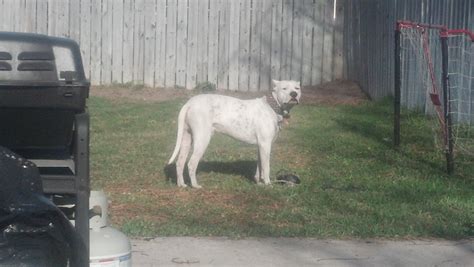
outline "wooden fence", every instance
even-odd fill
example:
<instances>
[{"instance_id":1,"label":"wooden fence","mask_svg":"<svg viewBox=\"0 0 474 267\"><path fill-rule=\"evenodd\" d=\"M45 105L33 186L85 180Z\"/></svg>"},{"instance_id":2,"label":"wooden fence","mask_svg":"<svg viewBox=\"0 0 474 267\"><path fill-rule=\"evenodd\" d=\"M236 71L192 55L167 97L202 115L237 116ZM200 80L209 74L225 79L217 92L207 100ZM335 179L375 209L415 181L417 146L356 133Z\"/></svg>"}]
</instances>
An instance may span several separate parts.
<instances>
[{"instance_id":1,"label":"wooden fence","mask_svg":"<svg viewBox=\"0 0 474 267\"><path fill-rule=\"evenodd\" d=\"M94 85L125 84L142 84L153 87L182 87L190 89L201 83L211 83L222 89L247 91L268 90L271 79L299 79L304 85L313 85L343 77L344 66L342 29L344 20L343 0L0 0L0 30L7 31L33 32L72 38L80 44L86 72Z\"/></svg>"}]
</instances>

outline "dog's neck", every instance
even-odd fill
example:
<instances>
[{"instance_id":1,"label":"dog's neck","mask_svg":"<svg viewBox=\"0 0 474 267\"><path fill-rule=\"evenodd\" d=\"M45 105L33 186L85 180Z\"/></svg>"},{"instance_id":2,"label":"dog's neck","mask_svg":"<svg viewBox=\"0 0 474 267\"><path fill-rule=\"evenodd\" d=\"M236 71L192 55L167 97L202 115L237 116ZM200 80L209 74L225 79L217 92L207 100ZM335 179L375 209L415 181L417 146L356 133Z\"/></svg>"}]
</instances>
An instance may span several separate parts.
<instances>
[{"instance_id":1,"label":"dog's neck","mask_svg":"<svg viewBox=\"0 0 474 267\"><path fill-rule=\"evenodd\" d=\"M277 115L281 115L282 117L286 119L290 118L289 109L287 110L285 110L275 97L274 98L273 93L269 92L271 93L266 94L266 98L267 102Z\"/></svg>"}]
</instances>

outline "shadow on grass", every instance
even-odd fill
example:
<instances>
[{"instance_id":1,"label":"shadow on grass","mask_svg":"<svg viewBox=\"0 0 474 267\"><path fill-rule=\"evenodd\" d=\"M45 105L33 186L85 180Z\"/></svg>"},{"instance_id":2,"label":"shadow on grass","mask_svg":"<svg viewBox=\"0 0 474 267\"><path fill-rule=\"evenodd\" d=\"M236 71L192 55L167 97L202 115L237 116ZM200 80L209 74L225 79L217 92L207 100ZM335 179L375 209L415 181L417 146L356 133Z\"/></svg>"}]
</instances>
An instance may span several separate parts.
<instances>
[{"instance_id":1,"label":"shadow on grass","mask_svg":"<svg viewBox=\"0 0 474 267\"><path fill-rule=\"evenodd\" d=\"M445 172L443 163L430 160L417 156L418 154L409 153L399 148L394 147L392 142L393 136L393 115L387 107L379 106L374 106L370 110L349 108L347 111L352 120L344 119L334 119L340 128L346 131L351 132L361 137L369 139L387 149L395 152L406 158L408 162L412 163L407 165L412 167L417 168L421 165L441 173ZM432 142L431 135L426 133L433 131L428 126L424 127L424 132L413 126L406 126L405 135L408 130L410 137L402 136L406 140L401 140L406 144L417 144L422 151L436 153L436 147L429 148L434 145Z\"/></svg>"},{"instance_id":2,"label":"shadow on grass","mask_svg":"<svg viewBox=\"0 0 474 267\"><path fill-rule=\"evenodd\" d=\"M197 174L201 172L215 172L224 174L228 174L239 175L243 177L252 182L254 181L254 177L256 168L256 161L243 161L238 161L226 162L208 161L204 161L200 162L198 167ZM171 182L176 183L177 176L176 171L176 164L174 163L165 166L163 170L165 174L166 179ZM184 179L187 184L190 182L188 173L188 169L189 168L185 167L184 172Z\"/></svg>"}]
</instances>

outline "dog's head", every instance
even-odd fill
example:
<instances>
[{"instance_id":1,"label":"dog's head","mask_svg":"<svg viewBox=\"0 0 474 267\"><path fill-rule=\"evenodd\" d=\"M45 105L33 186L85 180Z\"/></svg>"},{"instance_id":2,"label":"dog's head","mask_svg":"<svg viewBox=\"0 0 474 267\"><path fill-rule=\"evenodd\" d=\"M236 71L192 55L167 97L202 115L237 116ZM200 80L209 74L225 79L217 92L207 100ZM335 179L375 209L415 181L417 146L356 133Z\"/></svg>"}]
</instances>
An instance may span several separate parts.
<instances>
[{"instance_id":1,"label":"dog's head","mask_svg":"<svg viewBox=\"0 0 474 267\"><path fill-rule=\"evenodd\" d=\"M272 94L275 99L282 110L288 112L294 105L299 104L300 100L301 94L300 82L298 81L287 80L281 81L272 80Z\"/></svg>"}]
</instances>

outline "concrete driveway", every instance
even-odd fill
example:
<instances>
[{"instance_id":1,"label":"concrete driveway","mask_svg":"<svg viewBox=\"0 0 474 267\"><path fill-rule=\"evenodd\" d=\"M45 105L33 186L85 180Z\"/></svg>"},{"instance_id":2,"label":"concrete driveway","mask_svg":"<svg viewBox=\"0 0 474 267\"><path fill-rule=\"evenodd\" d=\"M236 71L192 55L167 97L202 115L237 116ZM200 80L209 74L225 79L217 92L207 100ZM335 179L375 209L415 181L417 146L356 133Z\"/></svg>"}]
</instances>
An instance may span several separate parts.
<instances>
[{"instance_id":1,"label":"concrete driveway","mask_svg":"<svg viewBox=\"0 0 474 267\"><path fill-rule=\"evenodd\" d=\"M385 240L329 240L286 238L258 238L244 239L176 237L132 240L132 258L133 266L256 266L261 267L270 266L275 267L286 266L379 266L474 266L474 239L460 241L430 240L393 241Z\"/></svg>"}]
</instances>

